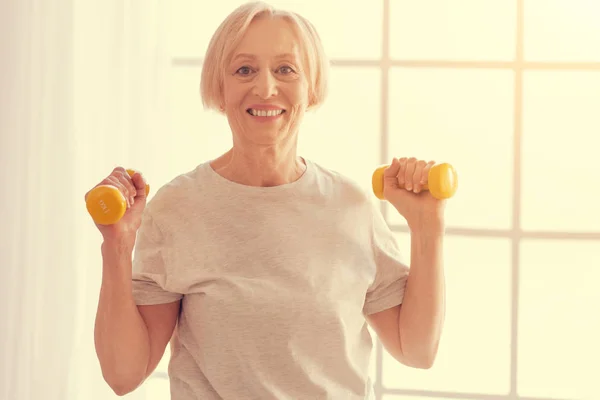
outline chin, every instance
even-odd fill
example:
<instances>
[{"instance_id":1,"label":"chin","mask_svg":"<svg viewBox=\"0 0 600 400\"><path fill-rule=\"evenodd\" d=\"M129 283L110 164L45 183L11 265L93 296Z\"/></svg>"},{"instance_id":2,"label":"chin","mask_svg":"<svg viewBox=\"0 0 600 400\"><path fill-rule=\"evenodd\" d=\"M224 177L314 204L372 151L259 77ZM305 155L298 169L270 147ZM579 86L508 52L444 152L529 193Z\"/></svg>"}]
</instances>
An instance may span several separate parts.
<instances>
[{"instance_id":1,"label":"chin","mask_svg":"<svg viewBox=\"0 0 600 400\"><path fill-rule=\"evenodd\" d=\"M248 126L245 130L247 134L245 135L247 139L256 144L267 146L276 144L283 141L290 136L288 131L285 126L275 127Z\"/></svg>"}]
</instances>

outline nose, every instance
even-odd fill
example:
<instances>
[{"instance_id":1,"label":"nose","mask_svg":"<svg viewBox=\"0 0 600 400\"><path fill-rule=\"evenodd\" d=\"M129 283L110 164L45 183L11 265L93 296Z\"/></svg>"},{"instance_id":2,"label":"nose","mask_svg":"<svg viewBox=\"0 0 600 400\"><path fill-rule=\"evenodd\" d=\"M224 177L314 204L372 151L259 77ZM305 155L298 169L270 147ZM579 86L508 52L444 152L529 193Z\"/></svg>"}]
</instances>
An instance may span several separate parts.
<instances>
[{"instance_id":1,"label":"nose","mask_svg":"<svg viewBox=\"0 0 600 400\"><path fill-rule=\"evenodd\" d=\"M264 69L257 76L253 90L255 95L256 95L263 99L267 99L277 94L277 82L270 70Z\"/></svg>"}]
</instances>

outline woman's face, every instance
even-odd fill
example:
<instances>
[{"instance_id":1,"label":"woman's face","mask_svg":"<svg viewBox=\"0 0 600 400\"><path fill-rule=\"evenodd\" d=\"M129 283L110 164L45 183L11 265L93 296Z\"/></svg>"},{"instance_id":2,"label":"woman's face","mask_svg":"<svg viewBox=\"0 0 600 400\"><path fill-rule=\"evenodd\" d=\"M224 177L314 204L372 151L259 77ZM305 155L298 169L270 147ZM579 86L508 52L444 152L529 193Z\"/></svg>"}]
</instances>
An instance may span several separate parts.
<instances>
[{"instance_id":1,"label":"woman's face","mask_svg":"<svg viewBox=\"0 0 600 400\"><path fill-rule=\"evenodd\" d=\"M308 83L301 55L301 47L290 24L284 18L258 18L252 22L240 44L235 50L231 59L224 72L224 102L223 107L234 135L237 139L267 146L295 137L308 104Z\"/></svg>"}]
</instances>

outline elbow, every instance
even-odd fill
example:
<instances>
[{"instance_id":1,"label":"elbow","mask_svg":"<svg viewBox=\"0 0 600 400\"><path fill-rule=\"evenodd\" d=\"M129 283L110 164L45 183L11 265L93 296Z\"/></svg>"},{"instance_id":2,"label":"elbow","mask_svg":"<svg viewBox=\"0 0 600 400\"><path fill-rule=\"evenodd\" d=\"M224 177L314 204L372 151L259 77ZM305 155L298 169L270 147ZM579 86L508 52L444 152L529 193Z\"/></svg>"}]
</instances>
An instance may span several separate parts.
<instances>
[{"instance_id":1,"label":"elbow","mask_svg":"<svg viewBox=\"0 0 600 400\"><path fill-rule=\"evenodd\" d=\"M434 365L437 356L439 345L439 339L429 349L423 350L421 355L418 359L418 364L417 368L422 369L431 369Z\"/></svg>"},{"instance_id":2,"label":"elbow","mask_svg":"<svg viewBox=\"0 0 600 400\"><path fill-rule=\"evenodd\" d=\"M392 351L387 352L397 361L401 364L410 368L420 369L427 370L433 367L435 359L436 358L434 353L426 352L422 352Z\"/></svg>"},{"instance_id":3,"label":"elbow","mask_svg":"<svg viewBox=\"0 0 600 400\"><path fill-rule=\"evenodd\" d=\"M414 367L418 369L420 369L427 370L432 368L434 364L435 360L435 356L426 356L428 357L423 357L416 362L415 363Z\"/></svg>"},{"instance_id":4,"label":"elbow","mask_svg":"<svg viewBox=\"0 0 600 400\"><path fill-rule=\"evenodd\" d=\"M435 355L426 354L422 355L417 355L410 357L405 356L397 360L406 366L412 368L426 370L430 369L433 367L435 360Z\"/></svg>"},{"instance_id":5,"label":"elbow","mask_svg":"<svg viewBox=\"0 0 600 400\"><path fill-rule=\"evenodd\" d=\"M430 369L434 366L437 355L438 345L437 347L437 343L434 347L427 349L421 349L417 352L411 352L408 354L404 354L403 359L401 362L405 365L413 368L426 370Z\"/></svg>"},{"instance_id":6,"label":"elbow","mask_svg":"<svg viewBox=\"0 0 600 400\"><path fill-rule=\"evenodd\" d=\"M124 396L133 392L140 385L132 382L107 382L115 394L120 397Z\"/></svg>"},{"instance_id":7,"label":"elbow","mask_svg":"<svg viewBox=\"0 0 600 400\"><path fill-rule=\"evenodd\" d=\"M120 397L124 396L131 393L137 389L142 383L143 379L136 375L126 376L128 375L111 374L103 373L103 377L105 381L116 395Z\"/></svg>"},{"instance_id":8,"label":"elbow","mask_svg":"<svg viewBox=\"0 0 600 400\"><path fill-rule=\"evenodd\" d=\"M114 385L110 385L111 388L115 394L116 395L120 397L124 396L131 393L134 389L131 388L125 385L125 386Z\"/></svg>"},{"instance_id":9,"label":"elbow","mask_svg":"<svg viewBox=\"0 0 600 400\"><path fill-rule=\"evenodd\" d=\"M145 380L147 376L147 366L145 363L135 362L127 362L127 360L121 359L106 359L100 358L100 367L103 379L117 396L124 396L136 390Z\"/></svg>"}]
</instances>

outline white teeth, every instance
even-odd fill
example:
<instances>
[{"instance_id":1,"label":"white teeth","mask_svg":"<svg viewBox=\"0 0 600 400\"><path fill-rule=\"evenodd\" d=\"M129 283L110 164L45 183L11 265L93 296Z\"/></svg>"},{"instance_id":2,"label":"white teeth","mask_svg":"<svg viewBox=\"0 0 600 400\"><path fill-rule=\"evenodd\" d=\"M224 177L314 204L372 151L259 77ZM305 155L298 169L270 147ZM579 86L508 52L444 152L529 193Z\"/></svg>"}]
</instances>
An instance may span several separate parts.
<instances>
[{"instance_id":1,"label":"white teeth","mask_svg":"<svg viewBox=\"0 0 600 400\"><path fill-rule=\"evenodd\" d=\"M269 117L280 115L283 111L284 110L260 110L250 109L250 113L254 116Z\"/></svg>"}]
</instances>

